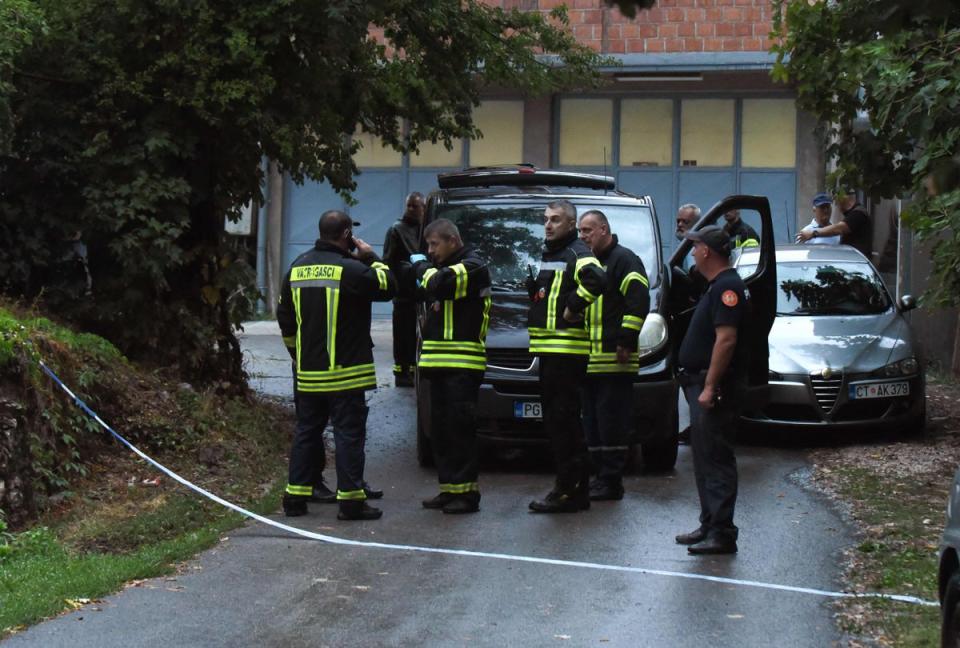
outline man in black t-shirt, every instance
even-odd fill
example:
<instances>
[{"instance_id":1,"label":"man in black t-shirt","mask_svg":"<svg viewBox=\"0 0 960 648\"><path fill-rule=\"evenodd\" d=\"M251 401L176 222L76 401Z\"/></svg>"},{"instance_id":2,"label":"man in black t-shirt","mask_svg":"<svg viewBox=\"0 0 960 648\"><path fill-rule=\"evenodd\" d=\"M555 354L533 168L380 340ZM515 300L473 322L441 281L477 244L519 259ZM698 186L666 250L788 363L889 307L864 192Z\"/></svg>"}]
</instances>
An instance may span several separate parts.
<instances>
[{"instance_id":1,"label":"man in black t-shirt","mask_svg":"<svg viewBox=\"0 0 960 648\"><path fill-rule=\"evenodd\" d=\"M855 191L849 190L837 197L836 202L843 214L843 221L813 230L801 230L797 236L798 242L805 242L814 237L834 236L839 234L841 238L840 243L852 246L862 253L866 258L872 262L872 235L870 219L865 209L857 200Z\"/></svg>"},{"instance_id":2,"label":"man in black t-shirt","mask_svg":"<svg viewBox=\"0 0 960 648\"><path fill-rule=\"evenodd\" d=\"M737 490L737 469L733 446L733 432L740 392L746 380L746 342L738 334L749 317L750 295L743 281L729 263L732 245L729 235L719 226L708 226L684 236L694 242L693 256L698 270L710 284L698 302L678 355L679 376L690 411L691 439L696 483L701 506L700 525L696 530L676 537L677 543L687 545L690 554L736 554L738 530L733 521Z\"/></svg>"}]
</instances>

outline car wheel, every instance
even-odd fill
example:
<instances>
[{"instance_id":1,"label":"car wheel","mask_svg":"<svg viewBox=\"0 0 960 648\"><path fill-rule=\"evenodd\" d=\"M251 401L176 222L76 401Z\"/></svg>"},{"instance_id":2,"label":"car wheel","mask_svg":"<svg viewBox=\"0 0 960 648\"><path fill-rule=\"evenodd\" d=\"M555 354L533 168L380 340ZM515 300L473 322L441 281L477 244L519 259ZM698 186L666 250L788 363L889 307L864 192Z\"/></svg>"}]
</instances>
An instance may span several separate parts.
<instances>
[{"instance_id":1,"label":"car wheel","mask_svg":"<svg viewBox=\"0 0 960 648\"><path fill-rule=\"evenodd\" d=\"M925 433L926 427L926 405L924 401L921 407L920 413L908 422L904 427L902 433L903 437L920 437Z\"/></svg>"},{"instance_id":2,"label":"car wheel","mask_svg":"<svg viewBox=\"0 0 960 648\"><path fill-rule=\"evenodd\" d=\"M666 423L666 436L653 441L641 444L642 457L644 469L651 472L671 471L675 466L678 454L679 436L678 426L679 420L677 408L673 407L668 415Z\"/></svg>"},{"instance_id":3,"label":"car wheel","mask_svg":"<svg viewBox=\"0 0 960 648\"><path fill-rule=\"evenodd\" d=\"M941 637L941 645L945 648L960 648L960 572L955 572L950 578L945 588L944 595L941 607L942 614Z\"/></svg>"},{"instance_id":4,"label":"car wheel","mask_svg":"<svg viewBox=\"0 0 960 648\"><path fill-rule=\"evenodd\" d=\"M418 463L421 467L430 468L434 466L434 461L430 431L430 411L429 382L418 372L416 376L417 418L416 450Z\"/></svg>"}]
</instances>

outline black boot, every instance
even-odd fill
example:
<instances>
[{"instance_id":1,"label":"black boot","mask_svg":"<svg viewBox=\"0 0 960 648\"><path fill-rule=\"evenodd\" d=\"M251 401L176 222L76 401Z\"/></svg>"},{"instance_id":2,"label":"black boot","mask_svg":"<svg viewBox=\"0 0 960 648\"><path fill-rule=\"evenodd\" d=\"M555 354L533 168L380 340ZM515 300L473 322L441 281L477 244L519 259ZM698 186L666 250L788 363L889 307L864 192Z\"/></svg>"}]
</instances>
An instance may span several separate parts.
<instances>
[{"instance_id":1,"label":"black boot","mask_svg":"<svg viewBox=\"0 0 960 648\"><path fill-rule=\"evenodd\" d=\"M336 493L330 489L322 479L321 479L319 483L314 485L312 495L308 498L310 502L323 503L336 503Z\"/></svg>"},{"instance_id":2,"label":"black boot","mask_svg":"<svg viewBox=\"0 0 960 648\"><path fill-rule=\"evenodd\" d=\"M365 500L339 500L338 520L372 520L379 519L382 515L382 511L367 504Z\"/></svg>"},{"instance_id":3,"label":"black boot","mask_svg":"<svg viewBox=\"0 0 960 648\"><path fill-rule=\"evenodd\" d=\"M307 502L307 498L302 496L297 496L288 494L284 494L282 500L282 506L286 517L295 517L305 515L308 513Z\"/></svg>"},{"instance_id":4,"label":"black boot","mask_svg":"<svg viewBox=\"0 0 960 648\"><path fill-rule=\"evenodd\" d=\"M589 495L589 499L593 501L603 501L622 500L624 493L622 483L608 480L597 480L590 484Z\"/></svg>"},{"instance_id":5,"label":"black boot","mask_svg":"<svg viewBox=\"0 0 960 648\"><path fill-rule=\"evenodd\" d=\"M738 550L737 542L733 538L718 536L708 536L707 538L695 544L688 546L687 550L690 555L712 555L735 554Z\"/></svg>"},{"instance_id":6,"label":"black boot","mask_svg":"<svg viewBox=\"0 0 960 648\"><path fill-rule=\"evenodd\" d=\"M373 488L368 482L364 481L363 480L362 484L365 494L368 499L378 499L382 498L384 494L383 490Z\"/></svg>"},{"instance_id":7,"label":"black boot","mask_svg":"<svg viewBox=\"0 0 960 648\"><path fill-rule=\"evenodd\" d=\"M702 527L698 527L697 529L691 532L678 535L674 538L677 544L686 545L693 545L701 542L705 540L707 536L707 531Z\"/></svg>"},{"instance_id":8,"label":"black boot","mask_svg":"<svg viewBox=\"0 0 960 648\"><path fill-rule=\"evenodd\" d=\"M581 491L574 494L567 494L556 491L552 491L542 500L535 500L529 503L529 508L532 512L539 513L573 513L589 509L590 505L589 496L585 496Z\"/></svg>"},{"instance_id":9,"label":"black boot","mask_svg":"<svg viewBox=\"0 0 960 648\"><path fill-rule=\"evenodd\" d=\"M474 513L480 511L479 502L479 494L467 494L465 495L456 495L447 503L442 508L443 513L448 514L461 514Z\"/></svg>"},{"instance_id":10,"label":"black boot","mask_svg":"<svg viewBox=\"0 0 960 648\"><path fill-rule=\"evenodd\" d=\"M447 504L451 502L455 497L454 493L442 492L432 498L428 499L422 501L422 506L427 509L442 509Z\"/></svg>"}]
</instances>

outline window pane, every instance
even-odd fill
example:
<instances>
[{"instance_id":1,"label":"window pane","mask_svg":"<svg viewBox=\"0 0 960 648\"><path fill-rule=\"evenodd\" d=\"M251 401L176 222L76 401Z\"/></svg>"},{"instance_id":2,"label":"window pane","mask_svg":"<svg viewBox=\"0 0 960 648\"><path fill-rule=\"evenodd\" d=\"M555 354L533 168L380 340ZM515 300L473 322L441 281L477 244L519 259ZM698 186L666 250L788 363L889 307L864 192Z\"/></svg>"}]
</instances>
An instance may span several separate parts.
<instances>
[{"instance_id":1,"label":"window pane","mask_svg":"<svg viewBox=\"0 0 960 648\"><path fill-rule=\"evenodd\" d=\"M644 100L624 99L621 103L620 132L620 166L671 166L673 149L673 101L668 99L660 100Z\"/></svg>"},{"instance_id":2,"label":"window pane","mask_svg":"<svg viewBox=\"0 0 960 648\"><path fill-rule=\"evenodd\" d=\"M743 103L742 124L742 165L748 167L781 167L794 168L796 159L796 107L793 99L745 99Z\"/></svg>"},{"instance_id":3,"label":"window pane","mask_svg":"<svg viewBox=\"0 0 960 648\"><path fill-rule=\"evenodd\" d=\"M458 140L454 141L452 150L448 151L442 142L435 143L425 142L420 145L420 154L417 155L411 152L410 157L410 166L415 167L462 167L462 142Z\"/></svg>"},{"instance_id":4,"label":"window pane","mask_svg":"<svg viewBox=\"0 0 960 648\"><path fill-rule=\"evenodd\" d=\"M471 166L487 166L507 164L518 164L523 162L523 117L524 105L522 101L485 101L475 109L473 116L476 125L483 134L483 138L472 140L470 144L469 161Z\"/></svg>"},{"instance_id":5,"label":"window pane","mask_svg":"<svg viewBox=\"0 0 960 648\"><path fill-rule=\"evenodd\" d=\"M734 100L722 99L682 100L681 139L681 165L686 166L733 166Z\"/></svg>"},{"instance_id":6,"label":"window pane","mask_svg":"<svg viewBox=\"0 0 960 648\"><path fill-rule=\"evenodd\" d=\"M602 166L606 162L611 163L612 124L613 106L612 100L600 99L566 99L561 101L559 156L560 166Z\"/></svg>"},{"instance_id":7,"label":"window pane","mask_svg":"<svg viewBox=\"0 0 960 648\"><path fill-rule=\"evenodd\" d=\"M388 146L384 146L380 137L362 132L355 133L352 139L361 141L362 146L353 157L358 168L393 167L400 167L402 163L402 154Z\"/></svg>"}]
</instances>

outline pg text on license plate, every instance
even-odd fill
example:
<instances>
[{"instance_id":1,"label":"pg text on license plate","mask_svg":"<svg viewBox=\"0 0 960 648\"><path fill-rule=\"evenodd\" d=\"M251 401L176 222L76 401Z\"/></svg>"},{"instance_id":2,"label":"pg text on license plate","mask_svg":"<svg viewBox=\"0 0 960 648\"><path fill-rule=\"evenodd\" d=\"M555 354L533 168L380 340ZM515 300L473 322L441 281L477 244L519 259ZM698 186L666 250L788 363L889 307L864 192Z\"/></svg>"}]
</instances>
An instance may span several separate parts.
<instances>
[{"instance_id":1,"label":"pg text on license plate","mask_svg":"<svg viewBox=\"0 0 960 648\"><path fill-rule=\"evenodd\" d=\"M534 419L542 419L542 408L540 402L530 401L514 401L514 414L515 418Z\"/></svg>"},{"instance_id":2,"label":"pg text on license plate","mask_svg":"<svg viewBox=\"0 0 960 648\"><path fill-rule=\"evenodd\" d=\"M909 382L904 381L900 382L874 383L858 384L849 386L849 400L879 398L906 396L910 394L910 387Z\"/></svg>"}]
</instances>

